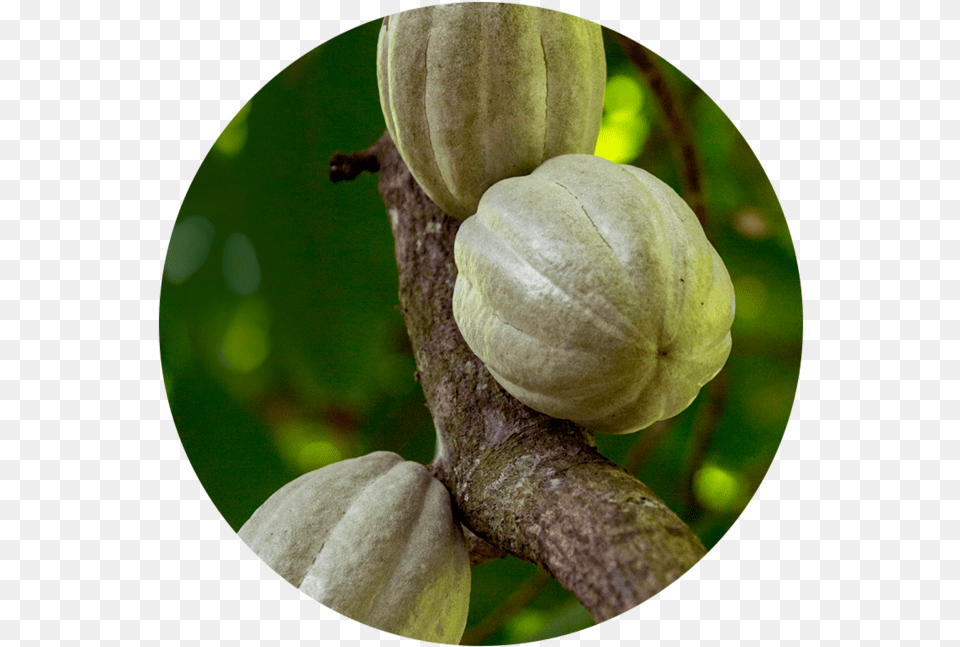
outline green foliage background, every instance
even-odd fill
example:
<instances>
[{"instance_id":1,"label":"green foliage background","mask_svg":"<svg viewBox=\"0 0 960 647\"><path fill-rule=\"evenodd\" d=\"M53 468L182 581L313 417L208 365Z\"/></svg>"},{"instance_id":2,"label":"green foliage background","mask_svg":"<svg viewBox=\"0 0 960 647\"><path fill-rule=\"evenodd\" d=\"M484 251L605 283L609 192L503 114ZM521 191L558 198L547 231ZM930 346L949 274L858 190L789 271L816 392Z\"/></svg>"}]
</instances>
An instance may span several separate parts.
<instances>
[{"instance_id":1,"label":"green foliage background","mask_svg":"<svg viewBox=\"0 0 960 647\"><path fill-rule=\"evenodd\" d=\"M390 226L372 174L336 186L327 180L331 154L360 150L374 143L385 129L376 88L375 57L379 20L343 34L297 60L256 94L225 130L203 162L182 206L167 255L160 305L160 346L168 399L184 448L209 496L232 527L236 530L269 495L299 474L345 458L385 449L426 464L434 457L434 429L419 386L397 296L398 281ZM738 301L732 354L725 368L685 413L644 433L596 439L603 453L635 473L692 526L709 550L731 526L762 480L779 445L795 395L801 354L802 320L799 275L790 235L773 189L748 145L718 107L682 74L660 60L661 67L680 99L701 157L710 236L732 275ZM509 557L476 568L465 644L501 644L539 640L576 631L593 624L583 607L537 567ZM650 171L680 191L679 166L657 101L610 33L605 33L609 78L602 150Z\"/></svg>"}]
</instances>

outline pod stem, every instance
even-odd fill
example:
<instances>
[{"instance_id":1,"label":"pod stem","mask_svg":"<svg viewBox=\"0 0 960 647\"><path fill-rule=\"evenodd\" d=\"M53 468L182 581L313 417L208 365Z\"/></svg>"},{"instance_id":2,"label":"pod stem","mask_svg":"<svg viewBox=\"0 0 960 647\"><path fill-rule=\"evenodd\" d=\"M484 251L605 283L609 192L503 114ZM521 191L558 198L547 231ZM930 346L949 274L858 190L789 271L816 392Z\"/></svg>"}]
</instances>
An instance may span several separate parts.
<instances>
[{"instance_id":1,"label":"pod stem","mask_svg":"<svg viewBox=\"0 0 960 647\"><path fill-rule=\"evenodd\" d=\"M459 520L476 535L503 551L543 567L580 601L598 622L621 614L659 592L693 566L706 552L700 540L648 487L597 452L592 435L571 422L554 419L529 409L504 391L465 344L452 315L452 295L457 274L453 244L461 221L443 214L420 189L386 133L375 146L380 174L379 185L394 233L399 274L399 297L418 367L419 378L438 433L438 455L428 468L452 493Z\"/></svg>"}]
</instances>

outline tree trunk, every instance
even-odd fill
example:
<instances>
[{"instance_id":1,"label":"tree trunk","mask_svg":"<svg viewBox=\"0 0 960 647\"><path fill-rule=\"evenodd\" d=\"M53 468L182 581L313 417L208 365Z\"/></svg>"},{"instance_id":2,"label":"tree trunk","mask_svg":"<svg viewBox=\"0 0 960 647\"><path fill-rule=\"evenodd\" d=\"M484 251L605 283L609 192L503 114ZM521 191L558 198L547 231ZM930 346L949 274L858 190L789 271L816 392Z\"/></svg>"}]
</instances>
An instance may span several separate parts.
<instances>
[{"instance_id":1,"label":"tree trunk","mask_svg":"<svg viewBox=\"0 0 960 647\"><path fill-rule=\"evenodd\" d=\"M457 272L452 249L460 221L443 214L420 189L386 133L373 148L353 156L335 156L330 177L339 180L379 167L379 188L388 212L396 243L401 305L418 367L418 374L437 431L437 455L429 468L451 491L460 521L479 537L512 555L543 567L577 598L598 622L617 616L659 592L693 566L706 552L693 532L646 486L598 453L592 435L572 422L555 419L533 411L503 391L462 339L452 314L452 295Z\"/></svg>"}]
</instances>

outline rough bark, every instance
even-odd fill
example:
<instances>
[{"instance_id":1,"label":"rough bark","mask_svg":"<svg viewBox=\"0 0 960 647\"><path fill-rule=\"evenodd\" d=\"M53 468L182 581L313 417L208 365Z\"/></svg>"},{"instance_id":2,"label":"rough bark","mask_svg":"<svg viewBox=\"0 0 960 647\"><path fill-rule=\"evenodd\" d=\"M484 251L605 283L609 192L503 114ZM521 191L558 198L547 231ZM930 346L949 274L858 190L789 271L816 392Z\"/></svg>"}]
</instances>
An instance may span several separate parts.
<instances>
[{"instance_id":1,"label":"rough bark","mask_svg":"<svg viewBox=\"0 0 960 647\"><path fill-rule=\"evenodd\" d=\"M697 537L649 488L598 453L591 434L574 424L536 413L503 391L464 342L452 315L452 294L457 272L452 251L460 221L445 215L421 191L386 133L376 145L359 156L376 155L380 174L379 185L395 236L400 285L400 302L416 358L419 377L437 431L438 455L429 468L451 491L462 523L490 544L527 561L541 565L579 599L598 622L619 615L660 591L694 565L706 552Z\"/></svg>"}]
</instances>

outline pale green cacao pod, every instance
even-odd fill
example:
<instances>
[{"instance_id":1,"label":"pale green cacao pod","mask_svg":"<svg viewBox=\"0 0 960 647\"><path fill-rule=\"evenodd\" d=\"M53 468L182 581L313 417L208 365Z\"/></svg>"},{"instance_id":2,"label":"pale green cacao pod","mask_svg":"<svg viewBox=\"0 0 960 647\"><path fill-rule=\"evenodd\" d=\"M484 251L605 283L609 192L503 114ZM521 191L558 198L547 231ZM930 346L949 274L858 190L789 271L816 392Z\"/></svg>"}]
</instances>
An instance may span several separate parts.
<instances>
[{"instance_id":1,"label":"pale green cacao pod","mask_svg":"<svg viewBox=\"0 0 960 647\"><path fill-rule=\"evenodd\" d=\"M468 553L459 524L453 519L448 491L420 465L388 452L376 452L360 458L346 460L303 475L274 493L241 528L238 535L275 571L306 594L339 613L376 628L412 639L458 644L465 628L470 594L470 567Z\"/></svg>"},{"instance_id":2,"label":"pale green cacao pod","mask_svg":"<svg viewBox=\"0 0 960 647\"><path fill-rule=\"evenodd\" d=\"M628 433L677 414L692 402L701 387L719 372L731 351L730 330L734 316L734 291L728 272L688 205L667 185L643 170L587 155L569 155L548 160L529 176L504 180L490 188L482 198L477 214L461 224L454 247L458 270L453 303L454 316L465 341L504 388L529 407L557 418L570 419L598 433Z\"/></svg>"},{"instance_id":3,"label":"pale green cacao pod","mask_svg":"<svg viewBox=\"0 0 960 647\"><path fill-rule=\"evenodd\" d=\"M593 153L598 139L606 74L605 54L599 25L574 16L524 5L493 3L462 3L432 6L386 17L379 36L377 72L381 103L389 134L422 190L447 214L463 219L473 214L484 191L500 179L529 173L546 159L568 153Z\"/></svg>"}]
</instances>

